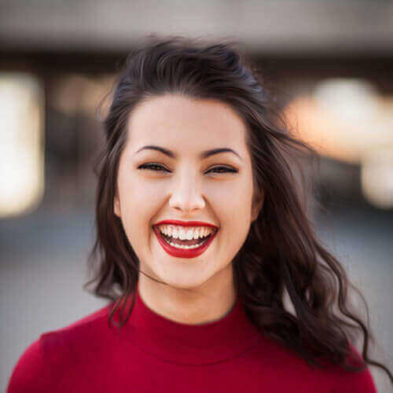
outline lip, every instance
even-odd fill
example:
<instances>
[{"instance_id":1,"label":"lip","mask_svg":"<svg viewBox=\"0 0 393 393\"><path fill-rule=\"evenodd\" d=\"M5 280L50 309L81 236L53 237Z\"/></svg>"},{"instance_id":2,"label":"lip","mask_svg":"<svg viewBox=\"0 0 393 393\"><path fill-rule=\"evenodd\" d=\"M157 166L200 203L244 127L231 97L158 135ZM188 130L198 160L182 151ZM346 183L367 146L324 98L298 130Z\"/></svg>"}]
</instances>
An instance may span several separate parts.
<instances>
[{"instance_id":1,"label":"lip","mask_svg":"<svg viewBox=\"0 0 393 393\"><path fill-rule=\"evenodd\" d=\"M204 244L197 248L191 249L180 249L173 247L169 244L163 239L157 226L153 226L153 230L160 244L165 251L170 255L174 257L183 258L194 258L200 255L205 252L214 239L218 231L217 229ZM200 224L196 225L196 221L193 221L193 225L197 226L201 226ZM155 225L159 225L164 223L164 221L159 224ZM170 221L171 225L174 221ZM184 225L182 224L175 224L178 225ZM213 226L214 228L218 227ZM192 225L187 225L190 226Z\"/></svg>"},{"instance_id":2,"label":"lip","mask_svg":"<svg viewBox=\"0 0 393 393\"><path fill-rule=\"evenodd\" d=\"M155 226L167 224L165 225L170 225L189 226L203 226L210 227L216 229L218 229L218 227L212 224L200 221L190 221L172 220L163 220L159 222L153 225Z\"/></svg>"}]
</instances>

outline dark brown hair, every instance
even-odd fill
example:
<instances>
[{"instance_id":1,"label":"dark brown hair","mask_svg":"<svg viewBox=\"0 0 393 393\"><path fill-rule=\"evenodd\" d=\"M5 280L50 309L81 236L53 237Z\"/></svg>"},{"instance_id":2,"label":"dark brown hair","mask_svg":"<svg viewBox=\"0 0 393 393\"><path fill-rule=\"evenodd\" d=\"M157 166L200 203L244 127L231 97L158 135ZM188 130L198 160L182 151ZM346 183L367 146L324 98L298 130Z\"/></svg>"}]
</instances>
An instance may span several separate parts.
<instances>
[{"instance_id":1,"label":"dark brown hair","mask_svg":"<svg viewBox=\"0 0 393 393\"><path fill-rule=\"evenodd\" d=\"M116 302L110 317L122 304L121 325L130 317L131 308L124 318L125 300L135 293L139 272L139 263L123 229L120 219L114 213L113 204L116 188L119 159L127 137L127 121L135 106L148 97L173 93L201 99L216 99L229 105L240 115L247 127L247 142L252 162L255 201L263 195L263 206L257 218L251 225L247 239L232 262L237 292L242 299L246 313L251 322L267 335L299 354L311 365L322 367L325 360L351 371L364 370L368 363L384 369L393 381L392 374L385 365L368 358L368 347L371 336L363 320L352 311L347 293L349 288L357 290L348 280L343 267L321 244L314 233L299 191L298 182L291 157L316 154L312 149L292 136L280 118L256 68L233 43L210 43L179 37L161 39L152 37L140 48L132 52L116 83L109 112L104 122L106 142L99 161L96 212L97 239L90 256L91 269L95 271L95 277L84 286L94 283L94 294ZM362 359L349 363L353 351L352 343L359 333L363 335ZM291 313L284 303L284 294L289 297L294 309Z\"/></svg>"}]
</instances>

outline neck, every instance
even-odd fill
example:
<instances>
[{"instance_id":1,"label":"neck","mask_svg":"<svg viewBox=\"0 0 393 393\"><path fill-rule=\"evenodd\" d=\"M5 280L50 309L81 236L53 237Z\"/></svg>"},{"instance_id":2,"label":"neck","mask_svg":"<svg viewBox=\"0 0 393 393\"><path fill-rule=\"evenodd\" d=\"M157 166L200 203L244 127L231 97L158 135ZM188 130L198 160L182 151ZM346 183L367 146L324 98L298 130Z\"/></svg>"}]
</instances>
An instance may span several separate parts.
<instances>
[{"instance_id":1,"label":"neck","mask_svg":"<svg viewBox=\"0 0 393 393\"><path fill-rule=\"evenodd\" d=\"M179 323L198 325L219 320L230 312L235 304L237 298L231 269L231 275L226 272L221 272L222 277L218 279L213 278L199 287L190 289L178 288L171 286L158 283L144 275L140 275L138 282L138 290L142 300L148 308L166 318Z\"/></svg>"}]
</instances>

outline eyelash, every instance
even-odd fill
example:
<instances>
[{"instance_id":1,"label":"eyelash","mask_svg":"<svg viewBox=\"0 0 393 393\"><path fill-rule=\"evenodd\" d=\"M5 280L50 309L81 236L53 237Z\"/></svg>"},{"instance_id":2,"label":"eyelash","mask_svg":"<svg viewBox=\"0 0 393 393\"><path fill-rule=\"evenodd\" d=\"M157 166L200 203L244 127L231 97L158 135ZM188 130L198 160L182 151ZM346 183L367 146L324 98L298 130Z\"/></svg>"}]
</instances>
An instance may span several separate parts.
<instances>
[{"instance_id":1,"label":"eyelash","mask_svg":"<svg viewBox=\"0 0 393 393\"><path fill-rule=\"evenodd\" d=\"M138 169L145 170L151 170L159 172L163 171L170 172L166 168L159 164L147 163L148 164L143 164L138 167ZM223 173L238 173L238 169L237 171L236 169L224 166L217 166L212 168L207 172L209 172L215 169L224 169L224 172L213 172L218 174ZM156 167L161 168L157 170L151 168Z\"/></svg>"}]
</instances>

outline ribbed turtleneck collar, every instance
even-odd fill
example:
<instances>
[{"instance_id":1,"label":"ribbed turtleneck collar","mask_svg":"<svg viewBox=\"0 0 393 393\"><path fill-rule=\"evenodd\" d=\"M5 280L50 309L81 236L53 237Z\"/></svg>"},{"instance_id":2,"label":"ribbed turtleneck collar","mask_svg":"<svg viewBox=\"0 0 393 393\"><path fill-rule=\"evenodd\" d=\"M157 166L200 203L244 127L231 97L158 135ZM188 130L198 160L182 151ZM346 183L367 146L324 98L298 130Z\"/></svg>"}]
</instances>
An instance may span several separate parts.
<instances>
[{"instance_id":1,"label":"ribbed turtleneck collar","mask_svg":"<svg viewBox=\"0 0 393 393\"><path fill-rule=\"evenodd\" d=\"M160 315L150 309L141 298L137 289L134 307L128 320L120 331L120 335L131 341L142 350L165 361L182 364L197 365L221 362L237 356L254 346L261 336L255 326L248 320L243 308L242 303L239 297L231 311L222 318L216 321L203 324L193 325L176 322Z\"/></svg>"}]
</instances>

